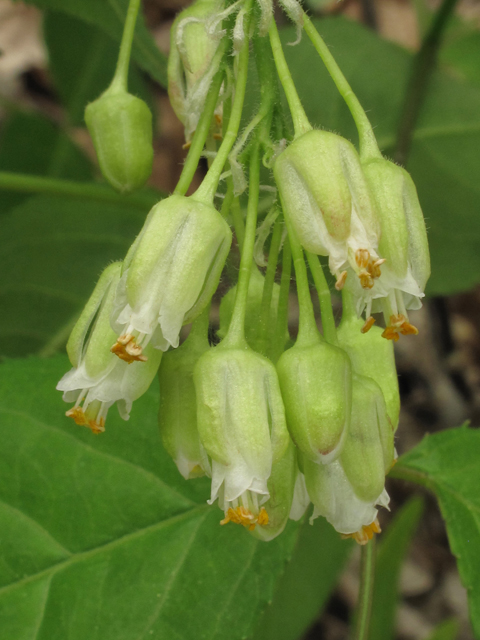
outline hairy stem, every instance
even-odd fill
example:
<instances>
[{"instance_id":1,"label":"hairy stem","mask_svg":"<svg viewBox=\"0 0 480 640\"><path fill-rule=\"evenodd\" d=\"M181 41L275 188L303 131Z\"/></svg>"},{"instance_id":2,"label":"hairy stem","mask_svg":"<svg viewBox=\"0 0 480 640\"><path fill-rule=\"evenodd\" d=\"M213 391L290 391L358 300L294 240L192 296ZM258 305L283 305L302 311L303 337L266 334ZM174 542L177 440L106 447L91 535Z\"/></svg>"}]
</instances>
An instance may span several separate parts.
<instances>
[{"instance_id":1,"label":"hairy stem","mask_svg":"<svg viewBox=\"0 0 480 640\"><path fill-rule=\"evenodd\" d=\"M291 275L291 269L292 261L290 244L287 236L283 247L282 266L282 271L276 323L275 327L274 340L270 342L270 353L268 354L272 362L276 363L283 351L285 343L285 337L288 331L288 315Z\"/></svg>"},{"instance_id":2,"label":"hairy stem","mask_svg":"<svg viewBox=\"0 0 480 640\"><path fill-rule=\"evenodd\" d=\"M435 67L443 33L448 21L456 5L458 0L444 0L435 16L418 52L414 58L410 77L407 87L403 107L401 112L394 155L395 161L401 164L405 164L410 150L415 126L428 89L428 84Z\"/></svg>"},{"instance_id":3,"label":"hairy stem","mask_svg":"<svg viewBox=\"0 0 480 640\"><path fill-rule=\"evenodd\" d=\"M310 252L306 252L307 257L310 268L315 284L319 300L323 329L325 338L330 344L337 345L338 343L332 305L330 290L327 283L322 266L317 255Z\"/></svg>"},{"instance_id":4,"label":"hairy stem","mask_svg":"<svg viewBox=\"0 0 480 640\"><path fill-rule=\"evenodd\" d=\"M261 353L266 354L267 338L269 327L270 314L273 291L281 240L283 230L283 226L280 215L278 216L273 230L264 283L261 306L260 325L260 330L259 349Z\"/></svg>"}]
</instances>

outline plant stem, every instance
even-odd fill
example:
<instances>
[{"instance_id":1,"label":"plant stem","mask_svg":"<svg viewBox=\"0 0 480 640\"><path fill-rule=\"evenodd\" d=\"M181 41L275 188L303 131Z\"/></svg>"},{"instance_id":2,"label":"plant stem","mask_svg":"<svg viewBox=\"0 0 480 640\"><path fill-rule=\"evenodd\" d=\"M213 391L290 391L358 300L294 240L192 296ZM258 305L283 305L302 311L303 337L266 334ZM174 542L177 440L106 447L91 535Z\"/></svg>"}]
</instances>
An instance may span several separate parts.
<instances>
[{"instance_id":1,"label":"plant stem","mask_svg":"<svg viewBox=\"0 0 480 640\"><path fill-rule=\"evenodd\" d=\"M275 64L280 81L284 90L292 117L295 133L295 137L299 137L312 129L300 100L284 55L276 24L274 19L272 19L269 33L270 43L274 58Z\"/></svg>"},{"instance_id":2,"label":"plant stem","mask_svg":"<svg viewBox=\"0 0 480 640\"><path fill-rule=\"evenodd\" d=\"M243 251L244 240L245 234L245 227L243 213L240 205L240 201L238 197L234 197L231 208L233 224L238 245L241 254ZM232 184L232 191L233 189L233 182Z\"/></svg>"},{"instance_id":3,"label":"plant stem","mask_svg":"<svg viewBox=\"0 0 480 640\"><path fill-rule=\"evenodd\" d=\"M109 88L113 91L127 91L128 85L128 75L131 51L136 22L140 6L141 0L130 0L125 21L119 55L113 80Z\"/></svg>"},{"instance_id":4,"label":"plant stem","mask_svg":"<svg viewBox=\"0 0 480 640\"><path fill-rule=\"evenodd\" d=\"M269 327L271 304L279 252L283 229L283 225L280 216L278 216L273 230L268 258L268 262L266 271L262 296L260 322L260 328L259 349L261 353L265 355L267 350L267 334Z\"/></svg>"},{"instance_id":5,"label":"plant stem","mask_svg":"<svg viewBox=\"0 0 480 640\"><path fill-rule=\"evenodd\" d=\"M291 277L291 267L292 261L290 244L287 236L283 247L282 266L282 271L276 323L274 336L274 340L270 342L270 351L269 355L272 362L276 363L283 351L285 343L285 337L288 331L288 313Z\"/></svg>"},{"instance_id":6,"label":"plant stem","mask_svg":"<svg viewBox=\"0 0 480 640\"><path fill-rule=\"evenodd\" d=\"M299 306L299 327L297 341L298 346L305 346L317 341L319 334L316 324L313 307L311 299L306 266L303 251L287 216L285 216L285 220L287 228L293 260L296 278L296 283Z\"/></svg>"},{"instance_id":7,"label":"plant stem","mask_svg":"<svg viewBox=\"0 0 480 640\"><path fill-rule=\"evenodd\" d=\"M360 155L363 160L381 157L380 153L372 127L364 110L345 77L328 48L326 44L316 29L308 16L304 12L304 29L325 65L339 92L345 101L351 113L356 125L359 137Z\"/></svg>"},{"instance_id":8,"label":"plant stem","mask_svg":"<svg viewBox=\"0 0 480 640\"><path fill-rule=\"evenodd\" d=\"M211 83L204 106L193 137L189 151L178 182L174 192L177 195L185 195L191 183L198 166L211 125L220 90L224 77L224 71L221 65ZM217 50L216 54L223 58L226 50L227 39L225 37Z\"/></svg>"},{"instance_id":9,"label":"plant stem","mask_svg":"<svg viewBox=\"0 0 480 640\"><path fill-rule=\"evenodd\" d=\"M307 257L310 268L315 284L319 300L323 329L325 338L330 344L337 345L338 343L335 323L332 306L330 290L324 274L323 268L319 260L318 256L310 252L306 252Z\"/></svg>"},{"instance_id":10,"label":"plant stem","mask_svg":"<svg viewBox=\"0 0 480 640\"><path fill-rule=\"evenodd\" d=\"M192 197L196 200L209 204L213 202L214 197L223 168L230 152L236 139L240 125L246 87L248 73L249 51L249 39L245 35L245 40L239 53L238 72L235 87L235 94L228 125L224 138L215 158L202 183L195 193ZM250 22L250 16L247 12L244 22L244 28L245 34L248 34ZM245 8L248 12L251 9L252 0L247 0Z\"/></svg>"},{"instance_id":11,"label":"plant stem","mask_svg":"<svg viewBox=\"0 0 480 640\"><path fill-rule=\"evenodd\" d=\"M0 172L0 190L62 196L70 196L81 199L112 203L121 206L133 206L140 209L150 208L157 202L162 195L146 191L127 196L120 195L110 188L100 184L79 182L8 172Z\"/></svg>"},{"instance_id":12,"label":"plant stem","mask_svg":"<svg viewBox=\"0 0 480 640\"><path fill-rule=\"evenodd\" d=\"M394 154L395 161L401 164L405 164L409 153L416 123L427 92L429 81L435 68L442 37L446 25L456 5L457 0L444 0L435 16L418 52L414 58L411 72L406 91L398 128L396 146Z\"/></svg>"},{"instance_id":13,"label":"plant stem","mask_svg":"<svg viewBox=\"0 0 480 640\"><path fill-rule=\"evenodd\" d=\"M245 338L245 318L249 284L253 260L259 195L260 161L260 150L258 145L252 150L249 169L249 194L245 232L235 299L230 325L226 336L222 342L225 346L237 348L246 348L247 344Z\"/></svg>"},{"instance_id":14,"label":"plant stem","mask_svg":"<svg viewBox=\"0 0 480 640\"><path fill-rule=\"evenodd\" d=\"M367 640L370 620L373 593L375 570L375 553L376 539L375 535L368 543L361 548L360 589L357 605L356 616L356 624L354 636L354 640Z\"/></svg>"}]
</instances>

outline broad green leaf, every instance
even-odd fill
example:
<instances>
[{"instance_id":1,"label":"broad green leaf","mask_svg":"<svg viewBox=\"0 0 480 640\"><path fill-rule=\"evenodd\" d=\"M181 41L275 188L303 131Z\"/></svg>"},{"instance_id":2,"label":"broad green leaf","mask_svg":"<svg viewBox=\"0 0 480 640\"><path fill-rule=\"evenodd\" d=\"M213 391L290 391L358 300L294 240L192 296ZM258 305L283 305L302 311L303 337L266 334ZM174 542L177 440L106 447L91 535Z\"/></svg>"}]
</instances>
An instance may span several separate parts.
<instances>
[{"instance_id":1,"label":"broad green leaf","mask_svg":"<svg viewBox=\"0 0 480 640\"><path fill-rule=\"evenodd\" d=\"M80 180L88 179L92 177L91 165L87 158L71 140L67 135L46 118L37 114L18 111L11 114L2 126L0 137L0 170L38 175L44 175ZM30 196L24 194L0 191L0 216Z\"/></svg>"},{"instance_id":2,"label":"broad green leaf","mask_svg":"<svg viewBox=\"0 0 480 640\"><path fill-rule=\"evenodd\" d=\"M25 0L29 3L33 4L40 8L63 12L99 28L119 44L122 34L124 21L129 0ZM156 80L166 87L166 56L159 51L145 25L142 17L140 14L137 22L132 51L132 56L135 61Z\"/></svg>"},{"instance_id":3,"label":"broad green leaf","mask_svg":"<svg viewBox=\"0 0 480 640\"><path fill-rule=\"evenodd\" d=\"M480 482L480 430L464 427L450 429L424 438L422 442L401 458L391 473L391 477L398 477L416 482L432 490L437 496L442 515L445 520L451 549L456 558L461 579L468 593L471 620L476 637L480 637L480 494L478 489Z\"/></svg>"},{"instance_id":4,"label":"broad green leaf","mask_svg":"<svg viewBox=\"0 0 480 640\"><path fill-rule=\"evenodd\" d=\"M0 290L0 353L11 357L34 353L43 348L53 352L65 343L72 325L89 295L100 273L110 261L122 259L142 225L148 210L135 207L83 201L71 198L38 196L27 200L0 218L0 271L3 275Z\"/></svg>"},{"instance_id":5,"label":"broad green leaf","mask_svg":"<svg viewBox=\"0 0 480 640\"><path fill-rule=\"evenodd\" d=\"M350 541L342 540L337 532L322 518L317 518L312 526L306 521L302 528L290 562L279 582L270 605L262 616L251 640L297 640L321 613L335 585L354 544Z\"/></svg>"},{"instance_id":6,"label":"broad green leaf","mask_svg":"<svg viewBox=\"0 0 480 640\"><path fill-rule=\"evenodd\" d=\"M457 620L452 618L443 622L439 625L436 628L433 632L428 638L428 640L454 640L458 637L459 631L459 624Z\"/></svg>"},{"instance_id":7,"label":"broad green leaf","mask_svg":"<svg viewBox=\"0 0 480 640\"><path fill-rule=\"evenodd\" d=\"M467 289L480 281L480 219L478 215L480 208L480 154L480 90L437 71L432 77L414 136L412 151L407 166L416 184L428 227L432 261L432 274L427 290L431 295L446 294ZM360 25L343 19L334 18L315 22L372 122L380 145L387 155L392 154L400 109L412 59L411 54L394 44L383 40ZM338 132L356 142L357 137L352 118L309 40L305 35L298 46L285 48L285 53L308 116L314 124ZM288 28L282 33L283 43L294 41L294 29Z\"/></svg>"},{"instance_id":8,"label":"broad green leaf","mask_svg":"<svg viewBox=\"0 0 480 640\"><path fill-rule=\"evenodd\" d=\"M105 36L103 31L67 14L57 12L47 11L44 19L43 30L49 53L49 67L53 76L57 90L67 111L70 124L80 126L84 125L84 111L87 104L95 99L109 86L115 70L118 54L118 44ZM151 98L138 71L137 65L133 64L130 69L129 92L141 98L152 106Z\"/></svg>"},{"instance_id":9,"label":"broad green leaf","mask_svg":"<svg viewBox=\"0 0 480 640\"><path fill-rule=\"evenodd\" d=\"M398 598L399 579L402 565L423 511L423 500L414 497L398 512L382 537L376 558L374 592L372 603L372 612L369 633L369 640L392 640L395 636L395 627Z\"/></svg>"},{"instance_id":10,"label":"broad green leaf","mask_svg":"<svg viewBox=\"0 0 480 640\"><path fill-rule=\"evenodd\" d=\"M455 39L442 48L440 55L441 61L451 67L460 77L474 85L480 88L480 32L474 31L462 37Z\"/></svg>"},{"instance_id":11,"label":"broad green leaf","mask_svg":"<svg viewBox=\"0 0 480 640\"><path fill-rule=\"evenodd\" d=\"M299 528L292 522L282 536L267 544L254 539L242 527L218 525L223 513L215 506L207 507L208 481L184 481L162 448L157 427L157 394L154 388L135 404L129 424L121 421L113 407L108 417L106 434L96 437L64 416L66 406L54 388L59 377L69 368L65 356L47 360L31 359L6 362L0 368L0 425L2 445L0 472L1 569L0 574L0 629L7 640L239 640L249 635L262 607L272 598L275 585L294 546Z\"/></svg>"}]
</instances>

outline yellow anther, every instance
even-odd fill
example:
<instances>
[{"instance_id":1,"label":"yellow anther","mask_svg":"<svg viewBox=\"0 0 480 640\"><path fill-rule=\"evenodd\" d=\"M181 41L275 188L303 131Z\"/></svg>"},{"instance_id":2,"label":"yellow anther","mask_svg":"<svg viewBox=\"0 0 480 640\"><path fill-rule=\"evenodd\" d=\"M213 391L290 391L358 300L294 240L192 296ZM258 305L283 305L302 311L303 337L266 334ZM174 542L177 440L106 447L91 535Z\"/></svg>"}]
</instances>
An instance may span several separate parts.
<instances>
[{"instance_id":1,"label":"yellow anther","mask_svg":"<svg viewBox=\"0 0 480 640\"><path fill-rule=\"evenodd\" d=\"M221 133L214 133L213 135L213 139L218 140L222 140L223 138L223 137Z\"/></svg>"},{"instance_id":2,"label":"yellow anther","mask_svg":"<svg viewBox=\"0 0 480 640\"><path fill-rule=\"evenodd\" d=\"M374 285L374 281L372 276L366 271L362 271L359 275L360 283L363 289L371 289Z\"/></svg>"},{"instance_id":3,"label":"yellow anther","mask_svg":"<svg viewBox=\"0 0 480 640\"><path fill-rule=\"evenodd\" d=\"M188 141L182 145L182 149L184 150L188 150L189 149L191 145L191 141Z\"/></svg>"},{"instance_id":4,"label":"yellow anther","mask_svg":"<svg viewBox=\"0 0 480 640\"><path fill-rule=\"evenodd\" d=\"M355 254L355 258L357 266L361 269L366 269L370 261L370 252L366 249L358 249Z\"/></svg>"},{"instance_id":5,"label":"yellow anther","mask_svg":"<svg viewBox=\"0 0 480 640\"><path fill-rule=\"evenodd\" d=\"M257 517L250 510L242 506L234 508L228 508L225 518L219 524L224 525L230 522L242 525L252 531L254 530L256 525L267 525L269 520L268 515L264 507L261 508Z\"/></svg>"},{"instance_id":6,"label":"yellow anther","mask_svg":"<svg viewBox=\"0 0 480 640\"><path fill-rule=\"evenodd\" d=\"M382 334L382 337L391 340L398 341L400 335L418 335L418 330L415 326L408 322L407 318L402 314L390 315L390 324L386 328Z\"/></svg>"},{"instance_id":7,"label":"yellow anther","mask_svg":"<svg viewBox=\"0 0 480 640\"><path fill-rule=\"evenodd\" d=\"M367 544L373 537L376 534L380 533L381 529L377 518L369 525L363 526L360 530L354 533L350 534L342 534L342 539L354 539L358 544L363 545Z\"/></svg>"},{"instance_id":8,"label":"yellow anther","mask_svg":"<svg viewBox=\"0 0 480 640\"><path fill-rule=\"evenodd\" d=\"M375 322L375 318L374 318L371 316L370 316L367 318L365 323L361 329L361 333L365 334L366 333L369 331Z\"/></svg>"},{"instance_id":9,"label":"yellow anther","mask_svg":"<svg viewBox=\"0 0 480 640\"><path fill-rule=\"evenodd\" d=\"M116 343L111 348L111 352L118 356L122 360L129 364L135 361L146 362L148 359L143 353L142 347L136 343L135 337L130 334L126 334L119 336Z\"/></svg>"},{"instance_id":10,"label":"yellow anther","mask_svg":"<svg viewBox=\"0 0 480 640\"><path fill-rule=\"evenodd\" d=\"M347 271L343 271L338 278L335 284L335 289L340 292L343 288L345 284L347 277L348 273Z\"/></svg>"},{"instance_id":11,"label":"yellow anther","mask_svg":"<svg viewBox=\"0 0 480 640\"><path fill-rule=\"evenodd\" d=\"M84 412L80 406L76 406L67 411L65 415L73 419L77 425L82 426L86 426L87 424Z\"/></svg>"},{"instance_id":12,"label":"yellow anther","mask_svg":"<svg viewBox=\"0 0 480 640\"><path fill-rule=\"evenodd\" d=\"M84 426L88 426L91 430L93 434L97 435L101 433L105 432L105 419L101 417L99 421L92 420L88 421L88 423Z\"/></svg>"},{"instance_id":13,"label":"yellow anther","mask_svg":"<svg viewBox=\"0 0 480 640\"><path fill-rule=\"evenodd\" d=\"M222 125L223 120L222 115L218 114L215 114L215 120L217 125L220 126Z\"/></svg>"}]
</instances>

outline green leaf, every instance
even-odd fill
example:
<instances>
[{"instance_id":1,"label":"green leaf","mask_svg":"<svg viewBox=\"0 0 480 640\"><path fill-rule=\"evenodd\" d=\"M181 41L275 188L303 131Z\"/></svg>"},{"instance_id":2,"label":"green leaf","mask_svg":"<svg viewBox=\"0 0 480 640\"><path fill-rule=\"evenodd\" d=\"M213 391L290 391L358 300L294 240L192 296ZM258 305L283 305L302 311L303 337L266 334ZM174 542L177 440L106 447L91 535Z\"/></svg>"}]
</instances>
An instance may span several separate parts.
<instances>
[{"instance_id":1,"label":"green leaf","mask_svg":"<svg viewBox=\"0 0 480 640\"><path fill-rule=\"evenodd\" d=\"M452 618L443 622L439 625L436 628L433 632L428 638L428 640L454 640L458 637L459 631L459 624L456 619Z\"/></svg>"},{"instance_id":2,"label":"green leaf","mask_svg":"<svg viewBox=\"0 0 480 640\"><path fill-rule=\"evenodd\" d=\"M18 111L12 114L2 126L0 138L0 170L45 176L46 175L79 180L88 179L92 177L91 165L87 158L71 140L67 135L46 118L37 114ZM0 211L2 215L8 210L24 201L29 195L0 191Z\"/></svg>"},{"instance_id":3,"label":"green leaf","mask_svg":"<svg viewBox=\"0 0 480 640\"><path fill-rule=\"evenodd\" d=\"M140 229L148 211L128 205L87 202L72 198L38 196L27 200L0 219L0 236L2 240L0 251L0 271L3 275L0 290L0 353L11 357L34 353L43 348L49 353L64 345L73 323L81 310L103 268L111 261L123 259L130 244Z\"/></svg>"},{"instance_id":4,"label":"green leaf","mask_svg":"<svg viewBox=\"0 0 480 640\"><path fill-rule=\"evenodd\" d=\"M317 518L312 526L306 521L302 527L298 541L293 553L292 558L278 584L272 602L262 616L251 640L298 640L321 613L335 585L354 544L350 541L342 540L337 532L322 518Z\"/></svg>"},{"instance_id":5,"label":"green leaf","mask_svg":"<svg viewBox=\"0 0 480 640\"><path fill-rule=\"evenodd\" d=\"M480 88L480 66L479 62L480 56L480 33L476 30L448 43L448 45L443 47L440 53L440 58L442 62L448 65L463 79Z\"/></svg>"},{"instance_id":6,"label":"green leaf","mask_svg":"<svg viewBox=\"0 0 480 640\"><path fill-rule=\"evenodd\" d=\"M63 13L47 11L44 19L43 30L49 54L49 66L54 79L56 88L67 111L70 124L80 126L84 125L84 111L87 104L97 98L110 84L115 70L118 53L118 45L109 38L105 38L104 32L80 20ZM145 100L152 108L152 101L136 65L132 64L130 69L129 92Z\"/></svg>"},{"instance_id":7,"label":"green leaf","mask_svg":"<svg viewBox=\"0 0 480 640\"><path fill-rule=\"evenodd\" d=\"M124 21L128 5L128 0L25 0L29 3L33 4L42 9L48 9L61 12L80 19L88 24L98 27L117 43L121 40ZM166 56L159 51L152 37L145 26L143 18L139 15L136 27L132 50L132 57L140 66L162 85L166 87L166 69L167 61Z\"/></svg>"},{"instance_id":8,"label":"green leaf","mask_svg":"<svg viewBox=\"0 0 480 640\"><path fill-rule=\"evenodd\" d=\"M471 620L476 637L480 636L480 494L478 490L480 483L480 430L464 427L449 429L431 436L426 436L421 443L408 453L402 456L390 475L416 482L432 490L437 496L442 515L445 520L451 549L456 558L461 579L468 593Z\"/></svg>"},{"instance_id":9,"label":"green leaf","mask_svg":"<svg viewBox=\"0 0 480 640\"><path fill-rule=\"evenodd\" d=\"M157 392L152 390L135 404L129 424L122 422L113 407L108 417L106 433L98 437L64 417L65 405L53 387L69 365L64 356L46 360L31 359L6 362L0 369L0 398L2 453L0 472L1 569L0 574L0 629L7 640L193 640L238 640L247 636L266 602L271 599L276 582L295 543L298 527L291 522L284 534L268 544L253 539L244 528L218 525L222 515L218 507L207 507L208 481L184 481L160 444L157 423Z\"/></svg>"},{"instance_id":10,"label":"green leaf","mask_svg":"<svg viewBox=\"0 0 480 640\"><path fill-rule=\"evenodd\" d=\"M399 580L401 568L424 508L423 500L419 498L413 498L399 510L381 540L376 560L374 591L372 603L372 613L369 632L369 640L392 640L395 636L395 627L398 599Z\"/></svg>"},{"instance_id":11,"label":"green leaf","mask_svg":"<svg viewBox=\"0 0 480 640\"><path fill-rule=\"evenodd\" d=\"M432 261L432 274L427 290L430 295L446 294L470 288L480 281L480 253L477 248L480 241L480 191L479 187L480 169L480 90L437 71L430 81L428 94L420 115L407 168L415 181L428 227ZM400 110L412 59L411 54L392 43L385 41L359 24L339 18L316 21L317 28L326 41L372 122L380 145L387 155L392 153ZM298 46L285 48L285 53L308 116L314 124L340 133L353 141L357 140L356 130L349 112L308 39L305 35ZM294 29L284 29L282 37L284 43L295 40Z\"/></svg>"}]
</instances>

